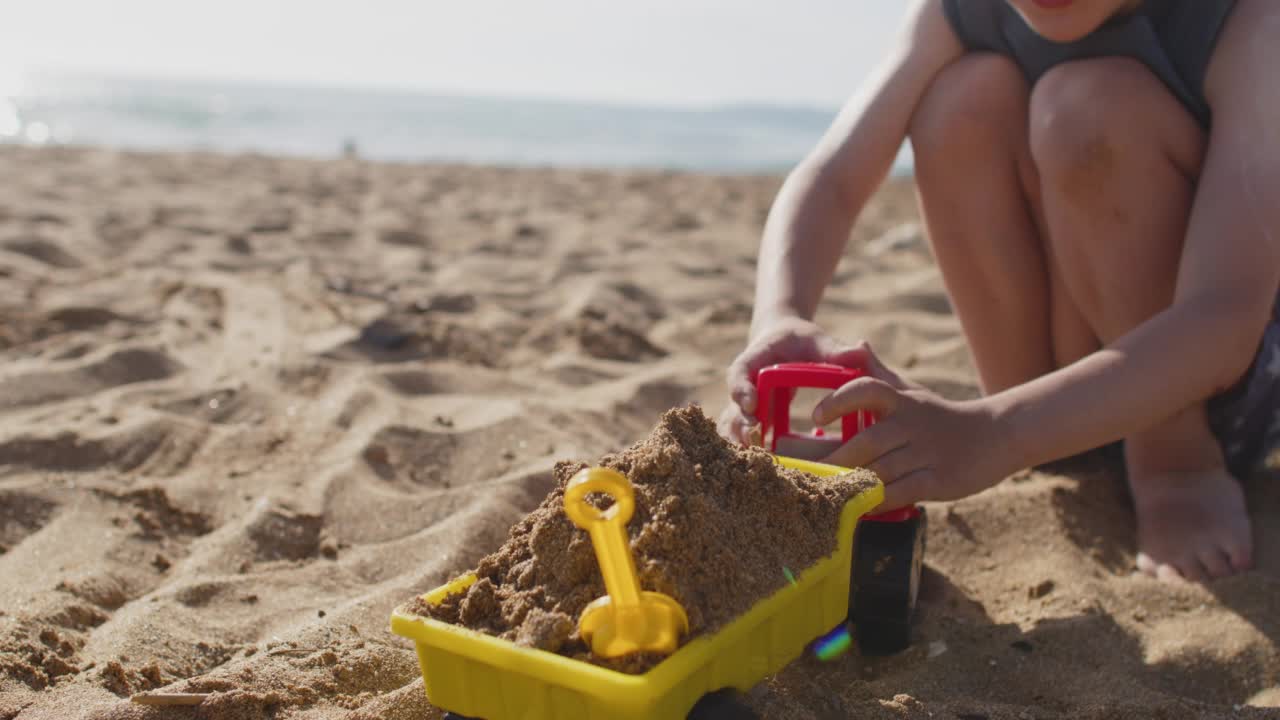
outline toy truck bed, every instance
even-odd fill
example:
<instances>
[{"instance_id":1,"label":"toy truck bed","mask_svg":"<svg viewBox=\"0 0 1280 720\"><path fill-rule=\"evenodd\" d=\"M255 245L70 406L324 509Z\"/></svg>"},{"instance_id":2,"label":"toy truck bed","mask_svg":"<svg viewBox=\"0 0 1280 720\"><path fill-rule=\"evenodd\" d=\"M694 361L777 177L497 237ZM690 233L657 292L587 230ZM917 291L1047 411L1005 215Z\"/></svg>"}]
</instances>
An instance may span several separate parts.
<instances>
[{"instance_id":1,"label":"toy truck bed","mask_svg":"<svg viewBox=\"0 0 1280 720\"><path fill-rule=\"evenodd\" d=\"M789 583L716 632L693 639L643 675L629 675L552 653L528 648L469 629L410 614L399 607L390 619L392 631L415 642L428 698L436 706L460 715L487 720L636 720L683 718L704 695L728 688L745 691L801 655L811 641L845 622L849 611L851 564L857 520L881 502L884 490L879 484L847 501L840 518L836 552L798 574L794 585ZM423 596L432 605L469 587L477 578L466 574ZM780 464L826 477L848 471L843 468L778 457Z\"/></svg>"}]
</instances>

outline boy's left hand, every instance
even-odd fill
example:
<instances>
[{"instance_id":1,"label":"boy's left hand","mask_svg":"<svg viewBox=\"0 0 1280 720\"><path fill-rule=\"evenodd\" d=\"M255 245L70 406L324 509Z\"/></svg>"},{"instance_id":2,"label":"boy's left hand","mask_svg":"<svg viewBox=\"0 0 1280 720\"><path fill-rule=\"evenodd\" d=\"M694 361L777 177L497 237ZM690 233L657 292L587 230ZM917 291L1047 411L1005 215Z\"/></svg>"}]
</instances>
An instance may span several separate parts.
<instances>
[{"instance_id":1,"label":"boy's left hand","mask_svg":"<svg viewBox=\"0 0 1280 720\"><path fill-rule=\"evenodd\" d=\"M845 384L820 401L813 411L813 422L820 427L859 410L869 410L878 417L875 424L860 432L823 461L846 467L865 467L876 472L885 486L884 510L896 509L923 500L955 500L990 487L1018 468L1008 457L1008 438L1002 438L993 412L984 400L952 402L917 384L901 378L871 355L866 368L868 375Z\"/></svg>"}]
</instances>

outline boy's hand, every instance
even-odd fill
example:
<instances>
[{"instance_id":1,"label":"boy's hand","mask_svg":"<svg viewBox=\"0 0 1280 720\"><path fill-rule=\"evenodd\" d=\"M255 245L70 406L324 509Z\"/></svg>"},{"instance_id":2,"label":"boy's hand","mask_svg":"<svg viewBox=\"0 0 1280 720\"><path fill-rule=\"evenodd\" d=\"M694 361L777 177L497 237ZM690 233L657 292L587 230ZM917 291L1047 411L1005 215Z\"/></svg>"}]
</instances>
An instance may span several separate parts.
<instances>
[{"instance_id":1,"label":"boy's hand","mask_svg":"<svg viewBox=\"0 0 1280 720\"><path fill-rule=\"evenodd\" d=\"M874 374L873 362L876 367L881 367L865 342L851 346L832 337L814 323L794 316L775 321L762 333L733 361L728 370L728 384L732 402L723 411L719 420L719 432L728 439L745 445L758 444L757 422L755 415L757 400L755 381L760 370L770 365L787 362L823 362L850 367L861 367Z\"/></svg>"},{"instance_id":2,"label":"boy's hand","mask_svg":"<svg viewBox=\"0 0 1280 720\"><path fill-rule=\"evenodd\" d=\"M820 401L813 411L814 425L824 425L852 412L868 410L877 415L877 422L841 446L822 462L848 467L865 467L875 471L885 485L885 498L882 508L888 511L924 500L954 500L986 489L1017 469L1006 455L994 412L982 400L963 402L949 401L923 387L900 378L872 356L864 366L870 374L847 383Z\"/></svg>"}]
</instances>

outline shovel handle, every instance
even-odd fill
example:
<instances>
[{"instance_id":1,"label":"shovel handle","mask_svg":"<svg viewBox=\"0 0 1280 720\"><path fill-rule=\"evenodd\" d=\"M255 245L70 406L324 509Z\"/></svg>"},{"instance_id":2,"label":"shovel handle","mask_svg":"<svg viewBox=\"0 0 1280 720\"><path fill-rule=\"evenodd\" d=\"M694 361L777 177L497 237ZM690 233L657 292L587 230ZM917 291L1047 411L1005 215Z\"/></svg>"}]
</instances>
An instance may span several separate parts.
<instances>
[{"instance_id":1,"label":"shovel handle","mask_svg":"<svg viewBox=\"0 0 1280 720\"><path fill-rule=\"evenodd\" d=\"M603 467L583 469L571 479L566 488L564 500L565 512L576 525L589 533L606 588L614 606L618 608L637 607L640 603L640 585L624 527L634 512L634 497L630 482L619 472ZM612 496L614 504L603 512L587 502L587 495L593 492L599 492Z\"/></svg>"}]
</instances>

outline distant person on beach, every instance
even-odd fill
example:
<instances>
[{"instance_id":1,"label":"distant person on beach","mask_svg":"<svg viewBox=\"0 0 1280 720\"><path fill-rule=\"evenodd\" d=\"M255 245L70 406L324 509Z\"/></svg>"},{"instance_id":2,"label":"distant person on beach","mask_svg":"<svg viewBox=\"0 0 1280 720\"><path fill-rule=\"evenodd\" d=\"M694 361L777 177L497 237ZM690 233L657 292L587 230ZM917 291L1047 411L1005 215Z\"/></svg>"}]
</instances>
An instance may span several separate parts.
<instances>
[{"instance_id":1,"label":"distant person on beach","mask_svg":"<svg viewBox=\"0 0 1280 720\"><path fill-rule=\"evenodd\" d=\"M822 425L857 409L873 409L882 420L825 458L834 464L871 467L886 482L886 508L973 495L1017 471L1121 440L1136 512L1140 570L1164 579L1206 580L1243 571L1252 565L1252 533L1239 479L1280 439L1280 86L1280 1L1263 0L916 0L899 43L810 154L786 179L764 228L749 344L728 370L732 401L721 418L721 433L743 443L752 435L756 371L783 361L820 361L866 367L871 376L845 385L818 403L813 420ZM979 374L984 397L962 402L946 400L885 368L866 344L844 344L811 322L859 212L887 173L904 138L912 143L919 197L931 245Z\"/></svg>"}]
</instances>

